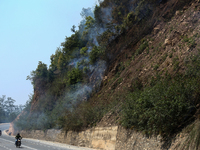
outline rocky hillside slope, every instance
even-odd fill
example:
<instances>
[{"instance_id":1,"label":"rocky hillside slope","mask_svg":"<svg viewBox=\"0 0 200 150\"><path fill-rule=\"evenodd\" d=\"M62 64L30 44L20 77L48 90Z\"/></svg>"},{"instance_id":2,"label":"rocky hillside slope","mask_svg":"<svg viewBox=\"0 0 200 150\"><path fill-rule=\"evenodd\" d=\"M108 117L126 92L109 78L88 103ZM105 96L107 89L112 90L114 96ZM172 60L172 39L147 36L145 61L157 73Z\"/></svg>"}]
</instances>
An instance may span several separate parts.
<instances>
[{"instance_id":1,"label":"rocky hillside slope","mask_svg":"<svg viewBox=\"0 0 200 150\"><path fill-rule=\"evenodd\" d=\"M87 100L79 103L73 112L67 110L60 120L61 127L65 131L73 130L77 131L84 130L94 127L104 127L119 126L119 133L124 131L123 137L124 141L120 139L117 148L131 149L135 148L139 150L140 140L137 144L137 138L131 138L140 133L139 139L142 140L142 136L144 136L143 142L148 143L148 137L154 136L162 137L162 144L158 145L158 149L188 149L189 146L192 149L199 148L198 136L199 120L200 87L199 83L200 57L200 5L199 1L188 1L170 0L168 1L163 1L156 6L153 14L143 22L136 23L127 29L127 31L115 37L115 39L109 42L106 48L106 54L108 55L106 59L108 66L103 77L100 75L103 79L101 83L100 89L95 89ZM34 96L31 105L31 111L35 110L39 104L38 97L44 96L46 88L36 86ZM96 80L94 73L88 80ZM56 94L55 99L59 96L60 92ZM142 148L148 148L148 144L147 146Z\"/></svg>"},{"instance_id":2,"label":"rocky hillside slope","mask_svg":"<svg viewBox=\"0 0 200 150\"><path fill-rule=\"evenodd\" d=\"M161 20L157 22L155 27L151 31L150 33L145 35L139 42L135 43L133 38L129 44L122 47L121 44L124 39L121 36L121 39L117 39L110 44L110 49L113 53L113 54L117 53L115 58L111 61L108 69L107 70L101 86L101 90L92 98L98 101L97 99L108 101L116 98L123 102L123 97L127 92L134 91L137 87L141 88L150 85L168 75L173 78L177 74L181 73L185 73L188 67L186 63L190 64L191 59L197 59L192 56L198 56L200 49L200 35L199 31L200 27L200 4L197 2L191 2L185 6L181 9L176 11L174 15L169 21ZM165 6L160 6L161 10ZM105 123L108 122L113 122L111 121L104 121ZM131 36L126 39L130 40Z\"/></svg>"},{"instance_id":3,"label":"rocky hillside slope","mask_svg":"<svg viewBox=\"0 0 200 150\"><path fill-rule=\"evenodd\" d=\"M119 52L111 63L103 80L101 91L100 91L92 98L96 100L99 99L104 100L104 102L113 101L117 100L118 102L112 110L103 117L97 126L109 126L121 124L121 116L119 115L122 111L120 106L123 105L124 101L128 93L140 88L142 88L154 84L157 80L161 80L167 76L171 78L175 77L178 74L186 73L191 60L193 62L198 62L200 49L200 4L198 1L194 1L189 3L182 8L175 11L174 16L169 21L163 20L159 20L151 32L143 37L143 39L135 44L134 40L124 47L120 46L120 41L125 39L118 39L111 44L110 43L110 48L113 53L117 51ZM163 149L188 149L189 145L191 149L199 148L198 141L198 137L199 135L197 131L199 127L199 100L196 98L195 106L193 110L191 109L190 119L182 122L173 132L174 134L169 137L162 139L165 141L160 148ZM122 147L126 147L128 141L132 143L131 136L132 130L129 130L124 138L126 142ZM194 68L198 69L198 66L195 65L191 72L196 73ZM142 46L144 47L142 51L137 54ZM165 8L164 4L160 9ZM148 46L144 46L146 41ZM130 147L127 149L131 149L134 147ZM169 82L173 82L171 79ZM132 129L134 129L133 125Z\"/></svg>"}]
</instances>

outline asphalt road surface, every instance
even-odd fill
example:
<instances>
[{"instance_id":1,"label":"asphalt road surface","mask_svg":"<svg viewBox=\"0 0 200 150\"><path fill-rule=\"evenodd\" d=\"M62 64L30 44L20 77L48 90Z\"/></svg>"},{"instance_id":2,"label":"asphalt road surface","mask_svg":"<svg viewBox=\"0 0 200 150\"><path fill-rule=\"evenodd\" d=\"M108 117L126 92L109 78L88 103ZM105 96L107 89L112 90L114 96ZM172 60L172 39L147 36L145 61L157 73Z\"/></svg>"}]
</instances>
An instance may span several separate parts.
<instances>
[{"instance_id":1,"label":"asphalt road surface","mask_svg":"<svg viewBox=\"0 0 200 150\"><path fill-rule=\"evenodd\" d=\"M0 150L14 150L18 149L27 150L93 150L88 148L77 147L65 144L58 143L54 142L43 141L39 140L24 138L22 140L22 144L20 148L16 148L15 143L15 137L11 136L8 136L5 131L4 133L3 131L9 129L10 124L9 123L5 124L0 124L0 130L2 131L2 135L0 137Z\"/></svg>"}]
</instances>

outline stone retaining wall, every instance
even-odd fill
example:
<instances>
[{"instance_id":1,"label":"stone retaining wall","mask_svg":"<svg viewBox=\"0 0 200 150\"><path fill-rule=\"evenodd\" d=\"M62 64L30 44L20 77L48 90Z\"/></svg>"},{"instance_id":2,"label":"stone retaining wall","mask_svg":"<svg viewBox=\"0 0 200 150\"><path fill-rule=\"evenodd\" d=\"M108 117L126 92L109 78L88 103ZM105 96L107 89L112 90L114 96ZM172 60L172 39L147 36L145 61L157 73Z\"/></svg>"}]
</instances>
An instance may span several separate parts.
<instances>
[{"instance_id":1,"label":"stone retaining wall","mask_svg":"<svg viewBox=\"0 0 200 150\"><path fill-rule=\"evenodd\" d=\"M38 130L32 131L22 131L20 132L22 136L23 137L28 138L32 138L41 140L45 140L52 141L74 145L82 147L87 147L95 149L104 150L115 150L116 140L118 128L119 127L115 126L113 127L98 127L86 130L87 131L77 132L70 131L66 133L65 133L60 130L53 130L55 129L47 130L46 132Z\"/></svg>"},{"instance_id":2,"label":"stone retaining wall","mask_svg":"<svg viewBox=\"0 0 200 150\"><path fill-rule=\"evenodd\" d=\"M43 140L58 142L82 147L86 147L94 149L103 150L133 150L131 149L138 150L168 150L168 149L172 150L176 150L177 145L182 141L184 136L179 137L179 136L176 137L173 142L166 147L163 147L163 143L160 136L154 137L149 137L144 136L141 132L137 132L133 130L128 130L123 128L123 127L118 126L115 126L111 127L97 127L89 129L85 131L80 132L76 132L70 131L66 133L59 130L52 129L45 131L46 132L40 130L30 131L22 131L20 132L23 138L32 138L36 139ZM14 133L9 129L8 134L13 135Z\"/></svg>"}]
</instances>

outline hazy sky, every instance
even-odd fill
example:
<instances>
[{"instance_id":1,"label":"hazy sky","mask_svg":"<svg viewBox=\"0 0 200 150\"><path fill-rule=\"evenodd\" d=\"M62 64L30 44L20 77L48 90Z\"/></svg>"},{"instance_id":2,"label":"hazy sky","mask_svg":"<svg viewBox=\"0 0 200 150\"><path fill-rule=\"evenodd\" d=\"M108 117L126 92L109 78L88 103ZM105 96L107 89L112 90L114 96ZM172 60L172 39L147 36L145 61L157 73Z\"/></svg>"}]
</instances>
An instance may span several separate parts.
<instances>
[{"instance_id":1,"label":"hazy sky","mask_svg":"<svg viewBox=\"0 0 200 150\"><path fill-rule=\"evenodd\" d=\"M55 53L56 49L65 40L65 36L69 36L72 34L71 29L72 25L78 25L82 18L81 18L80 14L83 8L94 7L96 3L96 0L0 0L0 98L2 95L6 95L6 97L11 97L15 100L17 105L21 104L25 104L29 97L28 95L33 94L33 87L30 80L25 80L32 70L35 70L38 64L38 61L41 61L49 66L50 62L50 56Z\"/></svg>"}]
</instances>

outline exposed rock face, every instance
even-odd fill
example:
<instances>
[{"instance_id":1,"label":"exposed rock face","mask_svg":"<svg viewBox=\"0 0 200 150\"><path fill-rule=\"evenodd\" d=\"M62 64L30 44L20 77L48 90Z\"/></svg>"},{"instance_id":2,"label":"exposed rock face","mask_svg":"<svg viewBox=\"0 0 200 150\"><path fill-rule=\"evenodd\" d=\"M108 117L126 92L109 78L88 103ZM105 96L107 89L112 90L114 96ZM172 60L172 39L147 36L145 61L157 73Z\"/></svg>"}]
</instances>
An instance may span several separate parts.
<instances>
[{"instance_id":1,"label":"exposed rock face","mask_svg":"<svg viewBox=\"0 0 200 150\"><path fill-rule=\"evenodd\" d=\"M9 134L7 135L12 135L13 137L16 133L17 132L14 128L14 124L12 123L11 122L9 129L7 133Z\"/></svg>"},{"instance_id":2,"label":"exposed rock face","mask_svg":"<svg viewBox=\"0 0 200 150\"><path fill-rule=\"evenodd\" d=\"M33 100L31 106L30 112L34 111L37 106L38 101L42 96L43 95L45 94L45 87L44 89L45 85L43 83L42 85L40 81L39 78L35 84L36 84L36 85L34 89L34 95Z\"/></svg>"},{"instance_id":3,"label":"exposed rock face","mask_svg":"<svg viewBox=\"0 0 200 150\"><path fill-rule=\"evenodd\" d=\"M127 130L121 127L118 130L117 137L116 148L115 150L134 150L142 150L146 149L151 150L161 150L162 145L161 138L160 136L156 137L153 137L149 138L144 135L141 133L131 130Z\"/></svg>"}]
</instances>

